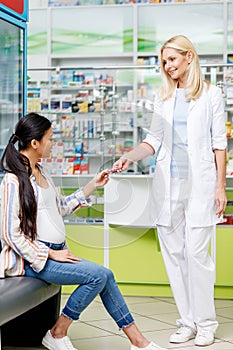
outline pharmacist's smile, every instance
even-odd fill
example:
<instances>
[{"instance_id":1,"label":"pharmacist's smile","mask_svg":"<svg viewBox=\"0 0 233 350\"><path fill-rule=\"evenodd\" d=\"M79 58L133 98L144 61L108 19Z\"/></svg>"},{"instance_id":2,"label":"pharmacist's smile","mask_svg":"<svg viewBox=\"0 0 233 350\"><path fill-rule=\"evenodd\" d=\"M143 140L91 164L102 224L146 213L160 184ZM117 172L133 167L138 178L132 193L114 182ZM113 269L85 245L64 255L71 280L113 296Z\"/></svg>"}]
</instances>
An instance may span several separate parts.
<instances>
[{"instance_id":1,"label":"pharmacist's smile","mask_svg":"<svg viewBox=\"0 0 233 350\"><path fill-rule=\"evenodd\" d=\"M177 69L172 69L168 71L168 74L171 76L173 76L175 73Z\"/></svg>"}]
</instances>

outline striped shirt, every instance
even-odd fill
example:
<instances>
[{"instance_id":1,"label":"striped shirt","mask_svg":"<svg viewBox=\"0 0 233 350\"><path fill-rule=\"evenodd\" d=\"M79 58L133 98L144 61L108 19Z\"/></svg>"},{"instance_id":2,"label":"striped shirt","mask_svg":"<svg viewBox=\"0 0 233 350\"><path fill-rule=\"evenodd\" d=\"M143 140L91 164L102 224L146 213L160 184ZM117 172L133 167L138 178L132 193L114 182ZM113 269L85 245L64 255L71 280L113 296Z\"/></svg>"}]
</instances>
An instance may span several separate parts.
<instances>
[{"instance_id":1,"label":"striped shirt","mask_svg":"<svg viewBox=\"0 0 233 350\"><path fill-rule=\"evenodd\" d=\"M49 248L41 242L37 240L32 241L31 239L24 235L20 228L19 184L16 175L10 173L6 173L1 183L0 190L0 209L1 231L1 236L2 250L0 256L0 278L7 276L15 276L24 274L24 260L28 261L33 269L38 272L42 270L48 258ZM70 195L66 196L62 195L55 186L52 179L47 171L43 167L39 166L42 174L47 180L49 184L53 187L56 192L56 201L59 212L62 216L66 216L83 206L90 206L91 204L90 200L85 198L83 191L79 189ZM36 200L38 201L38 186L35 178L32 174L30 178L31 183L35 193Z\"/></svg>"}]
</instances>

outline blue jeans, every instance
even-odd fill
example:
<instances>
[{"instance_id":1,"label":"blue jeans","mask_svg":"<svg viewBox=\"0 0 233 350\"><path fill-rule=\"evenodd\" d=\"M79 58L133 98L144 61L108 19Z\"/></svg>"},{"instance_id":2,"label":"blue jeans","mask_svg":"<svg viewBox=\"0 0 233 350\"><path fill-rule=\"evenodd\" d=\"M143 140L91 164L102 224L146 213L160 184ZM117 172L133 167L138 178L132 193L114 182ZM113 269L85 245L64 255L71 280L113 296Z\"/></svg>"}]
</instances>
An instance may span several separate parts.
<instances>
[{"instance_id":1,"label":"blue jeans","mask_svg":"<svg viewBox=\"0 0 233 350\"><path fill-rule=\"evenodd\" d=\"M92 302L95 297L99 294L102 301L107 311L115 321L120 329L121 329L135 322L116 283L112 271L98 264L85 260L80 261L76 263L64 263L48 259L43 270L38 273L31 268L29 263L26 262L25 267L25 276L37 278L46 281L46 282L61 285L79 285L70 296L65 306L62 311L62 314L72 320L78 320L82 311ZM49 246L53 249L59 250L59 245ZM63 248L61 244L60 249Z\"/></svg>"}]
</instances>

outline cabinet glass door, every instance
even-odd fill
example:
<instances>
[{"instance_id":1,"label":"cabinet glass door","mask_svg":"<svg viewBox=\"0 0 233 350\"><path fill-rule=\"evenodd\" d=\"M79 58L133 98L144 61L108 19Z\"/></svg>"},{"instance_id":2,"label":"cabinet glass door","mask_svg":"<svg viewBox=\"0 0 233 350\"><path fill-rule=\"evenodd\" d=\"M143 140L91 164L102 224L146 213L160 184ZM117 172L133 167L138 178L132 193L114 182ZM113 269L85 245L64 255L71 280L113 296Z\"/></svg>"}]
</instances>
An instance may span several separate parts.
<instances>
[{"instance_id":1,"label":"cabinet glass door","mask_svg":"<svg viewBox=\"0 0 233 350\"><path fill-rule=\"evenodd\" d=\"M0 89L0 149L1 152L14 129L16 123L23 113L23 107L24 103L23 94L24 88L23 79L23 57L24 29L8 21L4 18L0 18L0 74L1 78Z\"/></svg>"}]
</instances>

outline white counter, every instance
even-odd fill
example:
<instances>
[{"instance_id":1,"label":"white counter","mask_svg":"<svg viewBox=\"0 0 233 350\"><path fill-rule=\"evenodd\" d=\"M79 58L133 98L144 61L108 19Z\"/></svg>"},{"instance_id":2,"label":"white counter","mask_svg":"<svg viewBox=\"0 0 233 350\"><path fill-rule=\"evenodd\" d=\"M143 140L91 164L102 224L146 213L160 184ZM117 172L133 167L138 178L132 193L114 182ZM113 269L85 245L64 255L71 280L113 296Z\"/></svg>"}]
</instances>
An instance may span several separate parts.
<instances>
[{"instance_id":1,"label":"white counter","mask_svg":"<svg viewBox=\"0 0 233 350\"><path fill-rule=\"evenodd\" d=\"M104 214L106 225L119 225L141 227L154 227L153 217L152 219L150 216L151 196L152 190L151 191L153 177L149 175L136 175L125 173L121 174L111 175L109 183L105 186L104 195L104 208L105 212Z\"/></svg>"}]
</instances>

